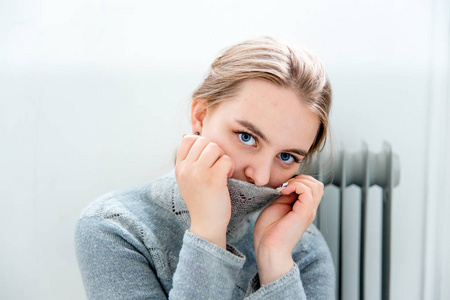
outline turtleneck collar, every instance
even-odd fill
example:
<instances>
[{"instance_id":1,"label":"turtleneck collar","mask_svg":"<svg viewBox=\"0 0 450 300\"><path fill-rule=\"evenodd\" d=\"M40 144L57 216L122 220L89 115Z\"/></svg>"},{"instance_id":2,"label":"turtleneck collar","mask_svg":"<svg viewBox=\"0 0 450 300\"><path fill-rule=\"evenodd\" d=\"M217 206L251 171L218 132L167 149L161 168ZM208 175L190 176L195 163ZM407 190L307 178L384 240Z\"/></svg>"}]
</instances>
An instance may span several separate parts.
<instances>
[{"instance_id":1,"label":"turtleneck collar","mask_svg":"<svg viewBox=\"0 0 450 300\"><path fill-rule=\"evenodd\" d=\"M282 194L274 189L266 187L262 187L246 182L234 179L228 179L228 188L230 193L231 205L231 217L227 231L227 242L232 242L240 238L245 231L246 222L250 215L264 207L282 195ZM172 192L172 210L181 220L188 230L190 226L190 218L188 210L185 203L180 194L176 180L175 180Z\"/></svg>"}]
</instances>

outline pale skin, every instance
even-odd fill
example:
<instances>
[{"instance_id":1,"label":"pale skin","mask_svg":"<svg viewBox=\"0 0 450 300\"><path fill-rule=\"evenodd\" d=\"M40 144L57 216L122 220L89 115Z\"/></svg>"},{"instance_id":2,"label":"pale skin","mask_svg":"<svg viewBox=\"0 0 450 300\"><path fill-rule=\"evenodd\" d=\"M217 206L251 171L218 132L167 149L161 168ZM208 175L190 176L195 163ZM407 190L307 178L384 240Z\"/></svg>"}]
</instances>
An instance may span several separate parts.
<instances>
[{"instance_id":1,"label":"pale skin","mask_svg":"<svg viewBox=\"0 0 450 300\"><path fill-rule=\"evenodd\" d=\"M256 261L261 284L267 284L290 272L294 264L291 253L300 238L313 221L323 193L323 184L310 176L298 175L293 178L316 136L320 123L319 118L305 106L299 97L290 88L280 87L261 79L251 79L243 82L237 94L210 108L204 99L193 99L191 111L191 122L193 135L184 135L178 149L175 172L180 192L187 205L191 218L190 232L226 249L226 231L231 215L231 206L227 183L227 178L233 178L249 182L259 186L275 188L288 181L288 185L281 191L283 195L265 208L256 221L254 231L254 245Z\"/></svg>"}]
</instances>

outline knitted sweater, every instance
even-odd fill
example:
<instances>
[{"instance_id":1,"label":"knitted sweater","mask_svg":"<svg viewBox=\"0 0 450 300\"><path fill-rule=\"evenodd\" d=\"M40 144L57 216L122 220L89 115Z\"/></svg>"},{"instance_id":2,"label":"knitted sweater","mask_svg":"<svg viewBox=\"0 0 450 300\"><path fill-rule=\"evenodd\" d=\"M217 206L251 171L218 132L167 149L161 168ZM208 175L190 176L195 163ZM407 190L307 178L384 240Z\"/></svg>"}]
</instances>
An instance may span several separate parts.
<instances>
[{"instance_id":1,"label":"knitted sweater","mask_svg":"<svg viewBox=\"0 0 450 300\"><path fill-rule=\"evenodd\" d=\"M84 210L75 230L75 242L78 261L88 299L271 299L335 299L335 276L331 256L326 243L321 234L313 224L305 232L292 253L295 265L289 273L266 285L260 286L253 246L253 228L260 209L281 195L273 189L260 187L244 182L231 179L228 183L232 205L232 215L228 229L226 250L189 232L190 218L187 208L179 192L174 172L147 184L104 195L95 201Z\"/></svg>"}]
</instances>

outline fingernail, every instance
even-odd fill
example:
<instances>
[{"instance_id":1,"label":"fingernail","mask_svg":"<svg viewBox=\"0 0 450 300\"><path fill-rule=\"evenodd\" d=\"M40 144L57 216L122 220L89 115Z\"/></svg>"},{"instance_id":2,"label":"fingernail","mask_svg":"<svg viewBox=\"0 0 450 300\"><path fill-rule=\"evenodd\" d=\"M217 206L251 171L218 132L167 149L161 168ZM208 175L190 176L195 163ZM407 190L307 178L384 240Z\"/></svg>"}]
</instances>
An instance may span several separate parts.
<instances>
[{"instance_id":1,"label":"fingernail","mask_svg":"<svg viewBox=\"0 0 450 300\"><path fill-rule=\"evenodd\" d=\"M284 183L278 187L276 189L277 192L279 192L285 188L288 184L288 182L286 182Z\"/></svg>"},{"instance_id":2,"label":"fingernail","mask_svg":"<svg viewBox=\"0 0 450 300\"><path fill-rule=\"evenodd\" d=\"M183 138L188 134L183 134L182 136Z\"/></svg>"}]
</instances>

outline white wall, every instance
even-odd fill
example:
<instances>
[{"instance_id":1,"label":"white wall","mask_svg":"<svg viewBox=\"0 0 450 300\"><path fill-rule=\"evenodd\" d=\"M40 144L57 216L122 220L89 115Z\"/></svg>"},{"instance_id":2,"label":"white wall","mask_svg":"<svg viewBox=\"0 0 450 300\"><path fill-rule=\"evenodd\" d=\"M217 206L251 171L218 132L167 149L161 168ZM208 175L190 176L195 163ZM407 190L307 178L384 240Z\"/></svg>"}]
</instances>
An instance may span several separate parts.
<instances>
[{"instance_id":1,"label":"white wall","mask_svg":"<svg viewBox=\"0 0 450 300\"><path fill-rule=\"evenodd\" d=\"M212 60L221 49L243 39L269 34L307 45L321 57L329 73L335 93L332 123L336 143L357 150L364 139L372 151L379 151L384 140L390 142L401 161L401 185L396 189L393 211L392 272L392 299L421 299L423 288L426 182L429 121L430 80L433 6L431 1L369 1L204 1L109 1L5 0L0 2L0 223L2 245L0 249L0 294L2 299L84 299L84 293L73 249L73 229L81 210L96 197L109 191L150 180L171 169L173 154L182 134L189 131L187 120L190 94L200 82Z\"/></svg>"},{"instance_id":2,"label":"white wall","mask_svg":"<svg viewBox=\"0 0 450 300\"><path fill-rule=\"evenodd\" d=\"M433 6L433 27L432 31L430 81L428 124L429 134L427 138L427 152L426 197L427 203L424 215L425 219L424 238L424 278L423 299L446 299L450 298L450 258L450 211L450 189L448 185L450 181L450 82L450 36L449 32L450 26L450 1L436 0Z\"/></svg>"}]
</instances>

